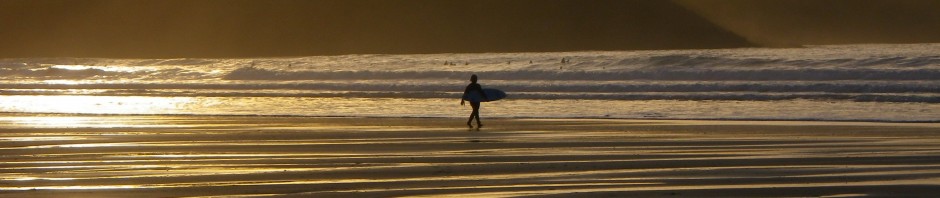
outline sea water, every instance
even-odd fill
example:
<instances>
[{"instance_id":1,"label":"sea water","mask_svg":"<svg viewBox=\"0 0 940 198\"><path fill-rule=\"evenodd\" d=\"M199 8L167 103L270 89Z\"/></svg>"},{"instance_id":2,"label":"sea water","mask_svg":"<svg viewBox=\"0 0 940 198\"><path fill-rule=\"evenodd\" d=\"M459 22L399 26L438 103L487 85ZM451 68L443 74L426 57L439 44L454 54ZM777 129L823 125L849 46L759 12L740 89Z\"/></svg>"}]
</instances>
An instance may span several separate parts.
<instances>
[{"instance_id":1,"label":"sea water","mask_svg":"<svg viewBox=\"0 0 940 198\"><path fill-rule=\"evenodd\" d=\"M538 118L719 119L794 120L845 120L913 122L940 121L940 44L906 44L902 45L856 45L810 46L799 48L763 48L645 51L590 51L580 52L366 55L219 59L194 58L176 59L36 58L0 59L0 113L57 113L80 114L339 116L366 117L465 117L469 115L469 106L461 106L459 99L472 74L477 74L483 87L505 90L509 97L499 101L484 103L481 110L483 117Z\"/></svg>"}]
</instances>

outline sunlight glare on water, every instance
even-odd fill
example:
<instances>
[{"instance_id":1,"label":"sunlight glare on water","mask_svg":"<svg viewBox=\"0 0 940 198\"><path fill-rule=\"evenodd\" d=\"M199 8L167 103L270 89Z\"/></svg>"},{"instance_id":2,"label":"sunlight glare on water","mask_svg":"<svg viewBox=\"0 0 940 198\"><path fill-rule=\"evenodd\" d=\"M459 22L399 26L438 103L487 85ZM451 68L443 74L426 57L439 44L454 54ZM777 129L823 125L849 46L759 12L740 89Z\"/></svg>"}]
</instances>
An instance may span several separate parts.
<instances>
[{"instance_id":1,"label":"sunlight glare on water","mask_svg":"<svg viewBox=\"0 0 940 198\"><path fill-rule=\"evenodd\" d=\"M159 97L137 96L63 96L57 95L35 96L14 96L0 97L0 112L75 114L165 115L245 115L288 116L349 117L465 117L469 112L469 106L459 106L459 100L442 98L367 98L345 97ZM908 103L890 103L819 100L753 101L622 100L573 100L508 99L497 102L487 103L481 109L481 113L487 117L518 118L629 118L652 119L764 119L787 120L875 120L933 121L940 115L940 104ZM49 118L38 117L30 120L9 120L23 125L44 125L48 127L75 127L92 123L98 128L125 121L103 123L92 120L77 120L69 117Z\"/></svg>"},{"instance_id":2,"label":"sunlight glare on water","mask_svg":"<svg viewBox=\"0 0 940 198\"><path fill-rule=\"evenodd\" d=\"M21 117L3 118L3 121L8 121L12 123L17 125L30 126L38 126L55 128L78 127L89 126L93 125L97 127L103 127L110 128L123 126L119 124L93 124L98 122L92 118L88 117L65 117L67 116L60 117ZM59 139L47 139L50 140L61 140Z\"/></svg>"},{"instance_id":3,"label":"sunlight glare on water","mask_svg":"<svg viewBox=\"0 0 940 198\"><path fill-rule=\"evenodd\" d=\"M26 187L0 187L0 190L16 191L35 190L98 190L119 189L128 189L139 188L142 186L132 185L115 185L111 186L99 185L97 186L48 186Z\"/></svg>"},{"instance_id":4,"label":"sunlight glare on water","mask_svg":"<svg viewBox=\"0 0 940 198\"><path fill-rule=\"evenodd\" d=\"M186 97L151 97L137 96L131 97L109 96L7 96L0 100L0 111L38 113L67 113L90 114L153 114L170 113L188 104L193 99ZM62 122L66 124L73 121L65 120L48 120L51 122Z\"/></svg>"},{"instance_id":5,"label":"sunlight glare on water","mask_svg":"<svg viewBox=\"0 0 940 198\"><path fill-rule=\"evenodd\" d=\"M147 67L141 67L119 66L105 66L83 65L54 65L49 68L69 70L87 70L91 69L104 71L117 72L128 72L147 71L151 71L155 69Z\"/></svg>"},{"instance_id":6,"label":"sunlight glare on water","mask_svg":"<svg viewBox=\"0 0 940 198\"><path fill-rule=\"evenodd\" d=\"M200 115L332 116L341 117L467 117L469 107L457 105L470 73L479 75L483 87L504 90L508 96L505 100L484 104L480 115L487 117L692 119L736 119L924 122L937 121L940 98L940 81L935 77L940 73L939 44L909 44L905 45L849 45L794 48L639 51L606 51L519 53L360 55L223 59L186 58L181 59L34 58L0 60L0 113ZM473 67L444 65L440 63L462 63ZM566 57L574 62L568 63L557 61Z\"/></svg>"}]
</instances>

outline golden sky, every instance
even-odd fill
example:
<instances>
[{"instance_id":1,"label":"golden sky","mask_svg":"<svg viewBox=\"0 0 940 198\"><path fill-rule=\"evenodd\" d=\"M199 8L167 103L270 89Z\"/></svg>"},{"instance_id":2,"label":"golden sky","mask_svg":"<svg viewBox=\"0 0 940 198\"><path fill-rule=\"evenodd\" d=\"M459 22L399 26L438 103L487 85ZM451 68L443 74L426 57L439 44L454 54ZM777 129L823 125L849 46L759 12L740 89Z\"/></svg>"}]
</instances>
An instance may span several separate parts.
<instances>
[{"instance_id":1,"label":"golden sky","mask_svg":"<svg viewBox=\"0 0 940 198\"><path fill-rule=\"evenodd\" d=\"M240 57L321 55L363 53L435 53L606 50L717 48L759 46L794 46L812 44L940 42L940 1L931 0L652 0L0 0L0 57L48 57L52 56L157 58L164 57Z\"/></svg>"}]
</instances>

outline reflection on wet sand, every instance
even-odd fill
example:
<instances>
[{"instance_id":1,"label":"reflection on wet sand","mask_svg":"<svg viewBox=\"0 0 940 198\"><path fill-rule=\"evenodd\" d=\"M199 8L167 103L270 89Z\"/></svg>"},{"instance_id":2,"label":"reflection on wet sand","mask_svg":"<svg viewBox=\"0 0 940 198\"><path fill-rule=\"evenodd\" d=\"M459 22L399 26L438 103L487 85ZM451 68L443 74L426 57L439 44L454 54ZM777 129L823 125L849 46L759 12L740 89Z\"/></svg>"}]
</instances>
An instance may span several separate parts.
<instances>
[{"instance_id":1,"label":"reflection on wet sand","mask_svg":"<svg viewBox=\"0 0 940 198\"><path fill-rule=\"evenodd\" d=\"M624 196L839 196L853 195L914 196L940 193L940 138L937 124L703 121L577 120L492 120L483 131L468 131L460 127L460 119L430 118L324 118L224 116L107 116L7 115L0 120L0 196L66 196L121 197L140 195L148 197L207 196L355 196L376 197L399 196L427 197Z\"/></svg>"}]
</instances>

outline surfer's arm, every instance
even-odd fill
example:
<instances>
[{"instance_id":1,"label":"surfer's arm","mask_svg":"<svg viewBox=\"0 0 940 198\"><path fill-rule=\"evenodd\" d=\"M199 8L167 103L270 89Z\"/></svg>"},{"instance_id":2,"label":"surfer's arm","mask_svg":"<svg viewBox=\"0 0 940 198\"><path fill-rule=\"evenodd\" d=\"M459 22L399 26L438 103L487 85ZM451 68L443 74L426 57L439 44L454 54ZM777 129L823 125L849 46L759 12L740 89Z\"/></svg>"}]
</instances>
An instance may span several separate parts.
<instances>
[{"instance_id":1,"label":"surfer's arm","mask_svg":"<svg viewBox=\"0 0 940 198\"><path fill-rule=\"evenodd\" d=\"M462 106L465 105L465 101L464 96L465 96L470 93L471 88L468 84L468 87L466 87L464 92L462 96L461 97L461 101L460 103Z\"/></svg>"}]
</instances>

